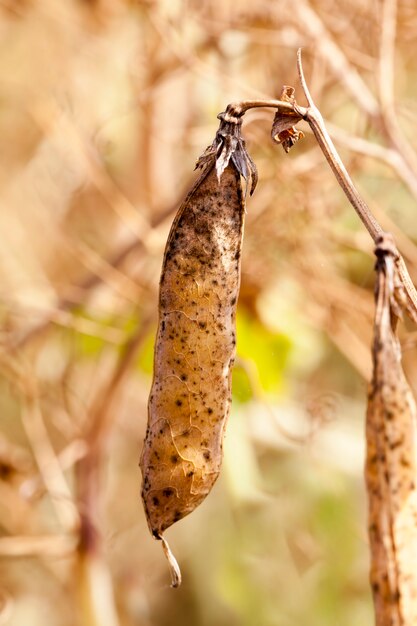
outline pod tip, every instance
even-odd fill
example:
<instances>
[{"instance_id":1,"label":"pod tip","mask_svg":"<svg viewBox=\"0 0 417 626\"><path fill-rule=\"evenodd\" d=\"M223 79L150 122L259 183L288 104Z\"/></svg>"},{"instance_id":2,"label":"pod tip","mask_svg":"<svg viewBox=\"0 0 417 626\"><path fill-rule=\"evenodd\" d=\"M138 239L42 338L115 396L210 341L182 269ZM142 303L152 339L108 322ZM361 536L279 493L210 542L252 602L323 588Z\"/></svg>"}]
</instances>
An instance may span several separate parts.
<instances>
[{"instance_id":1,"label":"pod tip","mask_svg":"<svg viewBox=\"0 0 417 626\"><path fill-rule=\"evenodd\" d=\"M167 559L170 568L171 578L171 588L177 588L181 585L182 579L181 572L177 561L170 548L168 543L162 534L158 534L157 539L161 540L164 553Z\"/></svg>"}]
</instances>

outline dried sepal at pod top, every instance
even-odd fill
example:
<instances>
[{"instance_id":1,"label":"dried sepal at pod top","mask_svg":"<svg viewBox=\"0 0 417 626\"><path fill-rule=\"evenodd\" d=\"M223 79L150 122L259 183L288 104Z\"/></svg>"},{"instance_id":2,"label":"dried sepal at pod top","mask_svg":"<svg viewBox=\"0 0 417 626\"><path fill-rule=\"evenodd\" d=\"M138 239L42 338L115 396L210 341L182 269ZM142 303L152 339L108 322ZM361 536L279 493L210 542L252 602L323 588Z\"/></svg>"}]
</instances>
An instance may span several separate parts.
<instances>
[{"instance_id":1,"label":"dried sepal at pod top","mask_svg":"<svg viewBox=\"0 0 417 626\"><path fill-rule=\"evenodd\" d=\"M397 297L401 288L397 268L398 256L392 237L385 235L379 241L375 251L377 258L376 306L373 347L373 376L369 391L366 430L367 442L366 479L369 502L369 534L371 554L371 579L377 626L409 626L417 624L417 490L416 481L417 461L416 404L402 369L400 345L395 332L397 320L400 311Z\"/></svg>"},{"instance_id":2,"label":"dried sepal at pod top","mask_svg":"<svg viewBox=\"0 0 417 626\"><path fill-rule=\"evenodd\" d=\"M282 145L285 152L288 153L298 140L304 138L304 133L296 128L295 124L302 119L302 116L296 113L296 111L286 112L277 111L275 115L271 132L272 139L277 143ZM295 103L295 91L293 87L288 86L284 86L281 93L280 98L281 101L288 102L294 105Z\"/></svg>"},{"instance_id":3,"label":"dried sepal at pod top","mask_svg":"<svg viewBox=\"0 0 417 626\"><path fill-rule=\"evenodd\" d=\"M242 115L238 115L234 112L232 107L228 106L226 111L221 113L217 116L220 121L220 125L213 142L205 151L197 161L196 168L211 167L215 158L215 165L218 179L220 184L222 174L231 161L237 172L246 180L246 188L250 187L250 195L252 195L256 187L258 179L257 169L255 164L249 155L246 149L245 142L241 134L242 119Z\"/></svg>"},{"instance_id":4,"label":"dried sepal at pod top","mask_svg":"<svg viewBox=\"0 0 417 626\"><path fill-rule=\"evenodd\" d=\"M207 496L219 474L222 457L223 436L231 404L231 371L235 356L235 315L240 283L240 262L245 209L245 195L242 190L241 177L245 178L252 192L256 183L256 169L246 150L241 134L241 118L227 112L220 114L220 126L213 143L200 158L197 164L203 171L177 213L167 241L160 282L159 317L154 357L154 377L148 405L148 425L140 463L143 477L142 496L150 530L154 537L163 541L164 550L171 565L172 586L178 586L181 580L178 566L162 534L167 528L193 511Z\"/></svg>"}]
</instances>

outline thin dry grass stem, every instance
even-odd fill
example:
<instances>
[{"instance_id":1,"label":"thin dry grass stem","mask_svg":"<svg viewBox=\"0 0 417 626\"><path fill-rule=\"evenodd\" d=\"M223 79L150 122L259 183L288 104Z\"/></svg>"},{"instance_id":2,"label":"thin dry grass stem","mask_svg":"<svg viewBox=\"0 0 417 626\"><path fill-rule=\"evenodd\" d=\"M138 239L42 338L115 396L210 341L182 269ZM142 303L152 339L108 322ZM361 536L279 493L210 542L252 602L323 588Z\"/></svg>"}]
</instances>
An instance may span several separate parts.
<instances>
[{"instance_id":1,"label":"thin dry grass stem","mask_svg":"<svg viewBox=\"0 0 417 626\"><path fill-rule=\"evenodd\" d=\"M397 0L383 0L382 5L381 31L378 78L379 94L381 105L381 116L385 133L397 152L401 157L406 168L412 171L413 175L417 180L417 155L405 136L399 123L395 108L395 46L397 19Z\"/></svg>"},{"instance_id":2,"label":"thin dry grass stem","mask_svg":"<svg viewBox=\"0 0 417 626\"><path fill-rule=\"evenodd\" d=\"M371 243L368 236L363 231L353 232L343 232L335 230L331 223L326 225L321 225L321 229L324 235L328 237L330 241L344 248L362 252L365 254L370 255L370 251Z\"/></svg>"},{"instance_id":3,"label":"thin dry grass stem","mask_svg":"<svg viewBox=\"0 0 417 626\"><path fill-rule=\"evenodd\" d=\"M248 379L253 397L265 410L271 417L275 426L282 437L286 440L297 445L307 445L311 440L315 431L315 424L311 422L311 427L308 433L304 435L295 434L288 431L277 417L271 405L262 389L258 369L256 365L252 360L247 358L237 357L235 363L237 367L241 367L245 372Z\"/></svg>"},{"instance_id":4,"label":"thin dry grass stem","mask_svg":"<svg viewBox=\"0 0 417 626\"><path fill-rule=\"evenodd\" d=\"M178 37L174 28L154 13L149 17L164 44L169 48L173 56L177 58L181 67L186 67L189 71L202 77L205 82L211 81L217 84L218 76L213 74L213 67L202 59L198 54L198 49L190 49L185 47L184 39ZM249 96L262 98L268 96L258 90L248 86L247 82L236 77L236 75L226 73L223 68L221 72L222 80L228 84L234 86L236 91ZM216 38L211 35L212 40Z\"/></svg>"},{"instance_id":5,"label":"thin dry grass stem","mask_svg":"<svg viewBox=\"0 0 417 626\"><path fill-rule=\"evenodd\" d=\"M328 123L327 126L330 136L339 144L355 153L378 160L388 165L406 185L415 198L417 199L417 178L414 173L397 150L373 143L363 138L349 134L332 124Z\"/></svg>"},{"instance_id":6,"label":"thin dry grass stem","mask_svg":"<svg viewBox=\"0 0 417 626\"><path fill-rule=\"evenodd\" d=\"M76 475L77 479L79 508L81 521L77 568L80 610L86 624L106 624L113 626L119 623L115 609L110 575L102 555L101 540L95 525L99 515L101 474L105 445L115 413L113 409L115 400L140 346L145 338L153 319L153 312L142 323L137 332L127 344L111 377L104 389L100 389L90 409L89 427L85 437L88 446L87 453L78 463ZM107 594L104 606L98 600L97 595L101 589L105 589Z\"/></svg>"},{"instance_id":7,"label":"thin dry grass stem","mask_svg":"<svg viewBox=\"0 0 417 626\"><path fill-rule=\"evenodd\" d=\"M108 343L117 345L121 344L124 338L124 332L117 328L113 328L109 325L104 326L99 323L89 319L76 317L67 311L62 311L58 309L51 314L51 319L56 325L74 330L79 333L94 337L99 338Z\"/></svg>"},{"instance_id":8,"label":"thin dry grass stem","mask_svg":"<svg viewBox=\"0 0 417 626\"><path fill-rule=\"evenodd\" d=\"M123 245L120 249L111 255L108 260L100 258L94 258L94 264L89 264L89 270L94 272L85 278L76 286L69 289L69 293L79 292L82 296L80 300L85 301L89 292L101 285L105 278L110 273L117 282L119 277L124 281L125 275L119 269L134 252L146 253L142 240L136 238ZM44 332L48 330L51 324L55 323L57 311L59 319L60 312L70 311L79 304L79 299L75 299L71 294L61 298L57 303L55 310L45 315L45 318L32 327L8 338L5 345L11 350L17 350L21 349ZM181 189L177 200L162 211L152 220L151 225L155 233L154 240L156 249L160 249L163 245L163 238L159 232L165 228L165 222L169 220L184 194L183 190ZM128 289L133 286L137 291L137 285L126 276L128 282ZM69 318L64 316L63 320L69 320L66 324L70 325ZM114 282L108 280L107 284ZM113 269L118 271L113 273Z\"/></svg>"},{"instance_id":9,"label":"thin dry grass stem","mask_svg":"<svg viewBox=\"0 0 417 626\"><path fill-rule=\"evenodd\" d=\"M105 325L96 320L75 316L64 308L56 308L39 311L35 310L31 307L26 307L17 311L12 311L15 317L26 318L33 313L39 318L41 312L44 319L48 319L48 324L53 324L57 326L74 330L79 333L99 338L108 343L118 345L122 343L125 337L125 333L119 328L113 327L109 324ZM17 341L12 337L8 338L8 346L10 350L16 350L24 345L29 338L29 333L23 331L19 336ZM75 301L72 306L76 306ZM39 333L41 329L39 324ZM42 324L46 323L43 320Z\"/></svg>"},{"instance_id":10,"label":"thin dry grass stem","mask_svg":"<svg viewBox=\"0 0 417 626\"><path fill-rule=\"evenodd\" d=\"M380 22L381 27L378 74L379 97L382 108L384 112L390 113L394 106L394 98L395 88L394 83L395 75L394 71L395 61L395 47L396 31L397 9L397 0L383 0L381 4L382 13Z\"/></svg>"},{"instance_id":11,"label":"thin dry grass stem","mask_svg":"<svg viewBox=\"0 0 417 626\"><path fill-rule=\"evenodd\" d=\"M364 323L372 324L372 315L369 309L370 300L368 292L363 288L350 282L335 272L329 269L330 264L328 255L320 253L320 250L314 250L315 264L309 264L306 259L305 249L295 256L295 263L291 271L293 272L299 282L306 287L307 290L314 289L317 293L320 300L327 303L331 302L331 306L346 311L350 310L349 303L355 301L355 308L349 312L354 317L360 316Z\"/></svg>"},{"instance_id":12,"label":"thin dry grass stem","mask_svg":"<svg viewBox=\"0 0 417 626\"><path fill-rule=\"evenodd\" d=\"M308 122L322 150L340 185L376 244L383 234L383 230L356 189L340 158L332 141L325 127L323 119L319 111L315 106L310 104L306 110L302 109L296 105L295 109L303 114L303 118ZM413 320L417 322L417 293L404 261L398 252L398 269L400 278L405 290L408 303L407 312ZM313 102L304 77L301 60L301 50L299 50L297 58L300 80L309 102Z\"/></svg>"},{"instance_id":13,"label":"thin dry grass stem","mask_svg":"<svg viewBox=\"0 0 417 626\"><path fill-rule=\"evenodd\" d=\"M76 579L77 589L79 622L80 626L119 626L120 622L117 613L111 576L109 569L104 559L94 552L81 552L78 557L76 573Z\"/></svg>"},{"instance_id":14,"label":"thin dry grass stem","mask_svg":"<svg viewBox=\"0 0 417 626\"><path fill-rule=\"evenodd\" d=\"M11 351L22 349L22 348L49 328L51 324L55 323L57 314L59 319L62 314L69 325L68 317L65 317L65 313L70 311L79 304L79 300L85 302L88 293L101 284L104 277L103 273L94 272L90 274L76 286L72 287L68 290L71 295L64 296L58 301L55 309L47 313L44 318L34 326L17 334L13 334L8 340L7 345ZM105 267L111 266L116 269L121 266L132 253L141 247L141 241L136 239L126 244L118 251L111 256L107 261L103 260ZM83 296L79 299L74 299L73 292L79 292ZM125 276L120 271L118 275Z\"/></svg>"},{"instance_id":15,"label":"thin dry grass stem","mask_svg":"<svg viewBox=\"0 0 417 626\"><path fill-rule=\"evenodd\" d=\"M308 88L303 72L301 60L301 50L299 50L297 57L300 81L309 104L307 110L296 105L296 109L309 124L317 141L339 184L373 239L375 241L383 234L382 229L371 213L367 205L360 196L337 151L327 131L322 117L320 112L314 104L313 100Z\"/></svg>"},{"instance_id":16,"label":"thin dry grass stem","mask_svg":"<svg viewBox=\"0 0 417 626\"><path fill-rule=\"evenodd\" d=\"M333 40L318 15L307 1L297 3L297 17L307 33L311 36L316 43L319 54L324 58L338 80L343 84L361 109L367 114L374 124L380 125L382 120L383 130L397 156L391 158L396 170L415 195L417 184L417 157L412 147L404 136L396 115L394 105L394 62L396 19L397 5L396 0L386 0L382 3L381 36L378 74L379 80L379 93L382 110L374 96L360 76L348 61L340 48Z\"/></svg>"},{"instance_id":17,"label":"thin dry grass stem","mask_svg":"<svg viewBox=\"0 0 417 626\"><path fill-rule=\"evenodd\" d=\"M154 320L154 311L151 312L145 316L137 331L127 343L124 349L116 367L104 390L100 390L90 409L89 430L85 438L89 444L95 446L100 446L102 440L106 437L113 418L112 408L113 404L136 355L147 335Z\"/></svg>"},{"instance_id":18,"label":"thin dry grass stem","mask_svg":"<svg viewBox=\"0 0 417 626\"><path fill-rule=\"evenodd\" d=\"M100 389L89 411L90 415L88 430L84 436L88 447L86 455L79 461L76 472L80 520L80 539L76 569L77 573L79 606L83 625L115 626L119 623L115 606L111 577L102 553L101 539L95 525L100 513L101 474L106 442L115 416L114 405L123 382L128 373L139 348L146 337L153 319L153 311L144 320L126 346L113 373L104 389Z\"/></svg>"},{"instance_id":19,"label":"thin dry grass stem","mask_svg":"<svg viewBox=\"0 0 417 626\"><path fill-rule=\"evenodd\" d=\"M58 519L65 530L72 531L78 526L79 521L76 507L71 492L48 434L42 415L36 391L32 390L23 400L22 417L22 423L31 446L44 483Z\"/></svg>"},{"instance_id":20,"label":"thin dry grass stem","mask_svg":"<svg viewBox=\"0 0 417 626\"><path fill-rule=\"evenodd\" d=\"M30 110L32 116L47 137L51 134L52 130L57 128L66 137L66 144L73 153L76 161L83 164L87 171L91 182L101 194L104 200L114 211L119 217L122 223L141 240L143 246L147 249L151 245L152 235L149 222L136 209L123 194L101 164L99 156L91 143L87 144L81 136L77 127L65 113L52 99L44 99Z\"/></svg>"},{"instance_id":21,"label":"thin dry grass stem","mask_svg":"<svg viewBox=\"0 0 417 626\"><path fill-rule=\"evenodd\" d=\"M367 113L372 118L378 115L379 108L378 103L367 85L356 70L352 67L341 49L336 43L328 32L323 22L312 6L305 0L301 0L295 4L291 3L293 19L297 19L297 26L301 31L300 26L302 24L302 31L307 33L313 40L320 55L325 59L337 78L345 87L359 107Z\"/></svg>"},{"instance_id":22,"label":"thin dry grass stem","mask_svg":"<svg viewBox=\"0 0 417 626\"><path fill-rule=\"evenodd\" d=\"M365 301L361 302L357 289L348 288L345 284L346 293L339 277L334 276L330 278L328 273L313 273L301 263L299 272L293 267L292 272L313 298L308 303L305 310L306 316L314 326L327 335L332 342L365 381L369 381L371 373L371 362L368 345L371 320L367 313ZM358 307L353 311L350 305L352 301L358 302ZM316 268L320 268L320 263L317 263ZM331 300L332 306L328 308Z\"/></svg>"},{"instance_id":23,"label":"thin dry grass stem","mask_svg":"<svg viewBox=\"0 0 417 626\"><path fill-rule=\"evenodd\" d=\"M132 303L136 303L138 299L138 285L124 273L119 271L117 267L108 261L88 246L79 241L74 251L77 256L83 263L88 270L100 278L100 282L107 286L113 291Z\"/></svg>"},{"instance_id":24,"label":"thin dry grass stem","mask_svg":"<svg viewBox=\"0 0 417 626\"><path fill-rule=\"evenodd\" d=\"M88 454L88 448L86 442L80 439L73 439L58 455L58 460L63 471L65 471L70 469L78 462ZM41 475L37 474L22 482L19 491L25 498L32 499L36 499L42 496L45 492L45 487Z\"/></svg>"},{"instance_id":25,"label":"thin dry grass stem","mask_svg":"<svg viewBox=\"0 0 417 626\"><path fill-rule=\"evenodd\" d=\"M59 535L47 535L35 536L15 535L11 537L0 537L0 557L31 557L38 556L44 558L52 558L73 556L77 543L76 535L67 535L61 534Z\"/></svg>"},{"instance_id":26,"label":"thin dry grass stem","mask_svg":"<svg viewBox=\"0 0 417 626\"><path fill-rule=\"evenodd\" d=\"M341 319L335 324L334 317L328 318L324 325L326 333L334 344L338 349L340 353L344 355L365 382L370 379L372 369L369 354L369 350L364 340L361 340L357 333L352 328L350 324L350 320L345 320Z\"/></svg>"}]
</instances>

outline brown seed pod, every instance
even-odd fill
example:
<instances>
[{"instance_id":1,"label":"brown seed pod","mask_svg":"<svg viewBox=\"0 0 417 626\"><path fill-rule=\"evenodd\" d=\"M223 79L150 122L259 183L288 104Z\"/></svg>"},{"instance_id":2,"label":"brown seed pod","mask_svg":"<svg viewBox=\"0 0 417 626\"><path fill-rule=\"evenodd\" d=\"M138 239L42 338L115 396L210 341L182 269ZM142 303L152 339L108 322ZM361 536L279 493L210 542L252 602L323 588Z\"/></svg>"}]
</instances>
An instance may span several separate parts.
<instances>
[{"instance_id":1,"label":"brown seed pod","mask_svg":"<svg viewBox=\"0 0 417 626\"><path fill-rule=\"evenodd\" d=\"M203 172L179 209L168 237L160 281L159 318L154 357L154 377L148 405L148 426L140 463L143 477L142 496L150 530L156 539L162 539L165 552L174 569L172 586L179 586L180 575L168 546L162 535L168 527L193 511L207 496L219 474L222 457L222 442L231 402L231 371L235 355L235 315L240 283L240 263L245 207L240 176L252 181L252 192L256 183L256 168L247 153L240 134L241 118L234 117L227 112L219 116L221 123L213 143L199 159L197 166L203 168Z\"/></svg>"},{"instance_id":2,"label":"brown seed pod","mask_svg":"<svg viewBox=\"0 0 417 626\"><path fill-rule=\"evenodd\" d=\"M397 275L397 257L391 236L385 234L376 248L377 263L376 306L373 351L373 377L369 391L366 429L367 441L366 478L369 502L369 533L371 553L371 580L376 616L376 625L381 626L406 626L417 623L417 489L416 482L417 460L417 439L416 404L401 367L401 350L395 331L397 317L400 313L398 291L402 287Z\"/></svg>"}]
</instances>

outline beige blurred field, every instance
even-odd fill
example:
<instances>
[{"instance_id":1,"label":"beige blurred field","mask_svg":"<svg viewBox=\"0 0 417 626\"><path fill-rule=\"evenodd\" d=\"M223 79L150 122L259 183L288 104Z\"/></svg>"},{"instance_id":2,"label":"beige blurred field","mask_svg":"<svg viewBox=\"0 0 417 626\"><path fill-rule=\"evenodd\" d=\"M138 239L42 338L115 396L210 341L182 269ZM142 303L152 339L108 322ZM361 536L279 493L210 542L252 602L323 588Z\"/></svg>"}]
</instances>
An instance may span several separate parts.
<instances>
[{"instance_id":1,"label":"beige blurred field","mask_svg":"<svg viewBox=\"0 0 417 626\"><path fill-rule=\"evenodd\" d=\"M288 155L269 138L273 114L263 108L248 113L243 126L248 149L259 170L259 186L247 205L241 292L237 324L238 354L222 475L205 504L166 533L184 575L180 590L169 589L169 571L161 547L149 534L140 499L139 457L146 424L146 408L151 379L159 276L166 237L177 207L195 178L194 164L216 133L217 115L230 102L259 97L278 98L283 84L295 86L300 105L305 103L297 78L296 51L301 45L309 87L347 168L384 229L393 233L415 282L417 278L417 145L414 132L417 120L417 5L412 2L379 1L235 0L1 0L0 13L0 626L53 626L361 626L373 621L369 586L365 488L363 478L365 400L371 368L370 348L373 310L373 245L335 180L308 127L300 125L306 136ZM401 325L405 369L412 386L417 390L416 332L407 321Z\"/></svg>"}]
</instances>

